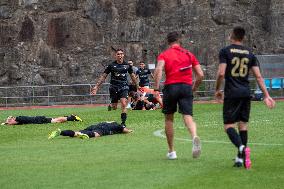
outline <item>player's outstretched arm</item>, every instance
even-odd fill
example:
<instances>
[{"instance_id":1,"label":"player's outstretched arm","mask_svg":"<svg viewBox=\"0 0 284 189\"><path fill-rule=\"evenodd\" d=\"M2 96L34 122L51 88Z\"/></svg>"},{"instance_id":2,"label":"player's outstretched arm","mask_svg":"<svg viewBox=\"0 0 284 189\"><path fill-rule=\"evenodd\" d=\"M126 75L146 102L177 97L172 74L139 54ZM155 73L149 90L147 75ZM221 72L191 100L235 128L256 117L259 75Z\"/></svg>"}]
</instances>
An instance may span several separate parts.
<instances>
[{"instance_id":1,"label":"player's outstretched arm","mask_svg":"<svg viewBox=\"0 0 284 189\"><path fill-rule=\"evenodd\" d=\"M270 107L270 109L275 107L275 102L270 96L265 86L264 81L262 77L260 72L259 67L255 66L253 66L252 69L252 71L260 88L264 95L264 102L269 109Z\"/></svg>"},{"instance_id":2,"label":"player's outstretched arm","mask_svg":"<svg viewBox=\"0 0 284 189\"><path fill-rule=\"evenodd\" d=\"M97 83L91 90L91 95L96 95L98 90L103 82L104 82L108 74L104 73L103 74L99 79Z\"/></svg>"}]
</instances>

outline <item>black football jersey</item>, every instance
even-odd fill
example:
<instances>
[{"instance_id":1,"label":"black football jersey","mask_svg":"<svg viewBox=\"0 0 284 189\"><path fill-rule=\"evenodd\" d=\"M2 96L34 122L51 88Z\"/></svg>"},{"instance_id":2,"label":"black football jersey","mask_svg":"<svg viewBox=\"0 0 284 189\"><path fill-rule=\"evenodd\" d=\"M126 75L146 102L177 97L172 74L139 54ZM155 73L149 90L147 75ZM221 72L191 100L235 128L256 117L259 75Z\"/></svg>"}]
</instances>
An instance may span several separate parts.
<instances>
[{"instance_id":1,"label":"black football jersey","mask_svg":"<svg viewBox=\"0 0 284 189\"><path fill-rule=\"evenodd\" d=\"M52 118L48 118L44 116L37 116L33 117L25 116L18 116L17 118L16 116L16 121L17 121L19 125L24 124L38 124L51 123Z\"/></svg>"},{"instance_id":2,"label":"black football jersey","mask_svg":"<svg viewBox=\"0 0 284 189\"><path fill-rule=\"evenodd\" d=\"M111 75L110 84L115 85L127 85L128 83L127 76L128 72L130 74L134 73L133 72L132 66L131 66L125 62L124 62L121 64L119 64L115 61L109 65L105 70L104 73L108 74L111 73Z\"/></svg>"},{"instance_id":3,"label":"black football jersey","mask_svg":"<svg viewBox=\"0 0 284 189\"><path fill-rule=\"evenodd\" d=\"M151 72L149 69L141 69L139 68L136 73L137 76L138 74L139 78L139 85L142 86L148 86L150 81L149 82L149 78L148 75L152 73Z\"/></svg>"},{"instance_id":4,"label":"black football jersey","mask_svg":"<svg viewBox=\"0 0 284 189\"><path fill-rule=\"evenodd\" d=\"M250 95L249 78L248 80L250 68L254 66L258 66L257 60L253 53L247 48L241 45L232 44L220 50L219 54L219 58L220 64L224 63L228 65L226 66L225 79L225 85L224 92L225 98L234 98L249 97Z\"/></svg>"},{"instance_id":5,"label":"black football jersey","mask_svg":"<svg viewBox=\"0 0 284 189\"><path fill-rule=\"evenodd\" d=\"M101 123L94 125L92 125L88 127L85 129L83 130L86 130L96 132L103 136L106 135L118 134L123 132L124 127L120 125L116 122L101 122Z\"/></svg>"}]
</instances>

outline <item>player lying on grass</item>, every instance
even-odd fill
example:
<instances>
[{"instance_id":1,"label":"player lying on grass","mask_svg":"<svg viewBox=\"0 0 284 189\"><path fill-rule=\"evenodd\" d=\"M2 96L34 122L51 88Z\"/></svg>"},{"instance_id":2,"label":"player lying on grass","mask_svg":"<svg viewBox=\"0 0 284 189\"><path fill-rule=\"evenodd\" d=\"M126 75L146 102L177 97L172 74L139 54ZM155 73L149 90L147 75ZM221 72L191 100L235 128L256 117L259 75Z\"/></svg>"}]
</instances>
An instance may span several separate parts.
<instances>
[{"instance_id":1,"label":"player lying on grass","mask_svg":"<svg viewBox=\"0 0 284 189\"><path fill-rule=\"evenodd\" d=\"M163 105L162 103L162 99L159 93L159 92L153 90L155 89L150 89L145 87L142 87L136 92L133 91L129 93L129 95L131 98L132 99L131 106L133 110L153 110L157 109L157 104L161 109Z\"/></svg>"},{"instance_id":2,"label":"player lying on grass","mask_svg":"<svg viewBox=\"0 0 284 189\"><path fill-rule=\"evenodd\" d=\"M139 91L136 92L132 91L129 96L131 97L131 106L132 110L152 110L156 109L156 104L155 104L149 100L148 96L143 96L143 94ZM154 98L155 97L151 98L154 99Z\"/></svg>"},{"instance_id":3,"label":"player lying on grass","mask_svg":"<svg viewBox=\"0 0 284 189\"><path fill-rule=\"evenodd\" d=\"M155 110L156 108L157 101L155 101L155 97L152 95L147 95L143 96L143 95L140 91L134 92L132 91L129 96L131 97L131 102L130 106L132 109L133 110Z\"/></svg>"},{"instance_id":4,"label":"player lying on grass","mask_svg":"<svg viewBox=\"0 0 284 189\"><path fill-rule=\"evenodd\" d=\"M147 100L152 103L156 104L160 104L159 105L162 109L163 105L162 98L159 92L160 91L156 91L153 89L145 87L142 87L138 89L140 90L138 91L142 92L145 97L147 97Z\"/></svg>"},{"instance_id":5,"label":"player lying on grass","mask_svg":"<svg viewBox=\"0 0 284 189\"><path fill-rule=\"evenodd\" d=\"M25 116L16 116L18 117L10 116L8 117L5 123L0 124L3 125L14 125L31 124L38 124L55 123L62 123L68 121L82 121L82 119L81 118L77 116L72 114L73 115L67 116L54 118L50 118L43 116L37 116L33 117Z\"/></svg>"},{"instance_id":6,"label":"player lying on grass","mask_svg":"<svg viewBox=\"0 0 284 189\"><path fill-rule=\"evenodd\" d=\"M61 131L62 130L58 129L50 133L48 139L52 139L56 137L61 135L64 136L74 137L78 137L82 139L86 139L90 138L103 136L108 135L119 134L126 133L124 134L130 133L133 131L129 129L124 126L117 123L118 122L111 121L113 122L103 122L93 125L90 126L82 130L78 131L69 130L65 130Z\"/></svg>"}]
</instances>

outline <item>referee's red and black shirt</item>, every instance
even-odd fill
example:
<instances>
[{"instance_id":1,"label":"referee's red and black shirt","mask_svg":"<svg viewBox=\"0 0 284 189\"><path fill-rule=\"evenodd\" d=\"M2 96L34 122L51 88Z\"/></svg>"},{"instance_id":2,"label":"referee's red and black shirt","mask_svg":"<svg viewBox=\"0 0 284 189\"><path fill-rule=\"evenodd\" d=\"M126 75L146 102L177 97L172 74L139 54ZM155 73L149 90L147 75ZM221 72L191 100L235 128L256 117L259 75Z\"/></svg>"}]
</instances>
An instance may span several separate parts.
<instances>
[{"instance_id":1,"label":"referee's red and black shirt","mask_svg":"<svg viewBox=\"0 0 284 189\"><path fill-rule=\"evenodd\" d=\"M181 71L180 69L183 68L190 66L195 67L193 66L199 65L199 63L195 56L190 52L180 46L180 45L175 44L163 52L159 55L157 60L159 61L164 60L165 64L165 72L166 76L165 85L169 84L180 83L184 83L192 85L192 68Z\"/></svg>"}]
</instances>

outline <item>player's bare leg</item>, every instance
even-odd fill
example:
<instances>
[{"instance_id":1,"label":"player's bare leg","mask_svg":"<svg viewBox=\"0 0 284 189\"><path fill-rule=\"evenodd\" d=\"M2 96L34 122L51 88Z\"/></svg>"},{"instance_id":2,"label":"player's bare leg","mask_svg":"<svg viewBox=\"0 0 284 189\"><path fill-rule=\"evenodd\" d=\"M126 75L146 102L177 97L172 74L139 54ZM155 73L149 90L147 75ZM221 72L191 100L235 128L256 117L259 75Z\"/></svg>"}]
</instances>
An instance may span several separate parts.
<instances>
[{"instance_id":1,"label":"player's bare leg","mask_svg":"<svg viewBox=\"0 0 284 189\"><path fill-rule=\"evenodd\" d=\"M192 137L193 138L197 136L196 125L196 124L193 120L192 116L188 115L183 115L183 117L184 123L187 128L189 132L189 133Z\"/></svg>"},{"instance_id":2,"label":"player's bare leg","mask_svg":"<svg viewBox=\"0 0 284 189\"><path fill-rule=\"evenodd\" d=\"M174 139L174 133L173 124L174 118L174 114L165 114L165 131L167 139L168 146L168 150L167 157L169 160L173 160L177 159L176 151L174 151L174 147L173 143Z\"/></svg>"},{"instance_id":3,"label":"player's bare leg","mask_svg":"<svg viewBox=\"0 0 284 189\"><path fill-rule=\"evenodd\" d=\"M168 147L169 152L175 151L174 150L173 144L174 136L173 122L174 120L174 114L165 114L165 131L167 139Z\"/></svg>"},{"instance_id":4,"label":"player's bare leg","mask_svg":"<svg viewBox=\"0 0 284 189\"><path fill-rule=\"evenodd\" d=\"M67 117L58 117L56 118L52 118L51 123L62 123L67 121Z\"/></svg>"},{"instance_id":5,"label":"player's bare leg","mask_svg":"<svg viewBox=\"0 0 284 189\"><path fill-rule=\"evenodd\" d=\"M82 120L79 116L75 115L71 114L73 115L68 116L53 118L52 117L51 123L62 123L68 121L82 121Z\"/></svg>"},{"instance_id":6,"label":"player's bare leg","mask_svg":"<svg viewBox=\"0 0 284 189\"><path fill-rule=\"evenodd\" d=\"M174 133L173 124L174 118L174 114L165 114L165 131L167 139L168 147L168 151L167 155L168 159L173 160L177 158L176 153L174 150L173 142L174 138Z\"/></svg>"},{"instance_id":7,"label":"player's bare leg","mask_svg":"<svg viewBox=\"0 0 284 189\"><path fill-rule=\"evenodd\" d=\"M193 158L198 158L200 156L201 152L201 144L200 139L197 135L196 123L193 120L192 116L188 115L183 115L183 117L184 123L187 128L189 133L192 137L192 144L193 142L192 150L192 154Z\"/></svg>"}]
</instances>

